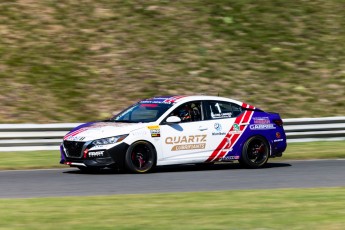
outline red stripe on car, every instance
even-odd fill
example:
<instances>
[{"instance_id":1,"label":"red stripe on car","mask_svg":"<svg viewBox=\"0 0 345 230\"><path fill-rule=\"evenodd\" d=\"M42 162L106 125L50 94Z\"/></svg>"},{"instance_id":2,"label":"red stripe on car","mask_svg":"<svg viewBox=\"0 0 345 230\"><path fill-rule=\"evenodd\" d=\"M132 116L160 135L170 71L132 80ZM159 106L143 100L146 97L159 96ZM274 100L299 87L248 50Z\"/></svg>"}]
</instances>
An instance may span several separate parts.
<instances>
[{"instance_id":1,"label":"red stripe on car","mask_svg":"<svg viewBox=\"0 0 345 230\"><path fill-rule=\"evenodd\" d=\"M235 132L234 128L234 124L229 131L221 142L218 146L213 152L206 162L211 162L221 158L235 145L239 138L243 133L248 125L240 125L243 123L248 123L251 118L254 111L250 111L246 110L245 113L241 115L236 118L234 123L235 124L239 125L240 130L240 133L233 133ZM254 107L244 103L243 102L242 107L247 108L253 108L254 110ZM230 146L226 146L228 143L229 138L230 140ZM224 147L228 147L225 150Z\"/></svg>"},{"instance_id":2,"label":"red stripe on car","mask_svg":"<svg viewBox=\"0 0 345 230\"><path fill-rule=\"evenodd\" d=\"M227 133L225 137L218 146L213 152L209 158L208 158L206 162L209 162L213 160L219 153L221 149L223 149L224 146L227 142L227 138L231 138L232 135L231 132L232 131L234 130L234 126L233 125ZM234 124L236 123L237 125L242 119L242 117L246 114L242 114L236 118Z\"/></svg>"}]
</instances>

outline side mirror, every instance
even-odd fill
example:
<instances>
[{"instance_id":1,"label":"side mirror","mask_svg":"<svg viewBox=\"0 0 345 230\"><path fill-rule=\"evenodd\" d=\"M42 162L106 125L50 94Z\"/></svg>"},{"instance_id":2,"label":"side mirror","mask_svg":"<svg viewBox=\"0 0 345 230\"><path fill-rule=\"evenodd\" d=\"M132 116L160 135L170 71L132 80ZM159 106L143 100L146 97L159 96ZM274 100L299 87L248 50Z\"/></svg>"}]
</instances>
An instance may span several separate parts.
<instances>
[{"instance_id":1,"label":"side mirror","mask_svg":"<svg viewBox=\"0 0 345 230\"><path fill-rule=\"evenodd\" d=\"M166 121L168 123L177 123L181 122L181 119L179 117L175 116L171 116L167 118Z\"/></svg>"}]
</instances>

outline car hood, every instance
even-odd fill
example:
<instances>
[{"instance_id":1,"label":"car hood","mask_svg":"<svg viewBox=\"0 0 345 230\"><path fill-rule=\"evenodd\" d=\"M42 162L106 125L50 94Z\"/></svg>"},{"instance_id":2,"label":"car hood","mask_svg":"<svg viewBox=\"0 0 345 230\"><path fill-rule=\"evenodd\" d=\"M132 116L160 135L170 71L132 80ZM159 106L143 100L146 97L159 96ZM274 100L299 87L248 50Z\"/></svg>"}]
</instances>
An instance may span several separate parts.
<instances>
[{"instance_id":1,"label":"car hood","mask_svg":"<svg viewBox=\"0 0 345 230\"><path fill-rule=\"evenodd\" d=\"M64 140L73 141L83 141L83 142L102 138L116 136L125 134L129 134L132 131L146 126L148 124L142 123L131 123L111 122L93 122L89 123L85 123L73 129L68 133L64 136Z\"/></svg>"}]
</instances>

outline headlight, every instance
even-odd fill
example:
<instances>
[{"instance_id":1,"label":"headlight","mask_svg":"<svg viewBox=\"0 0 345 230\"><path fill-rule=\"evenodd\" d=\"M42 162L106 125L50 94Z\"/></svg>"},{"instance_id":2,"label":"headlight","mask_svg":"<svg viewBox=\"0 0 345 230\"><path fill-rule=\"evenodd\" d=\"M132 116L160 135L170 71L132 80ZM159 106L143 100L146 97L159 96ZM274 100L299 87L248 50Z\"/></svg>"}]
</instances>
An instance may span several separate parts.
<instances>
[{"instance_id":1,"label":"headlight","mask_svg":"<svg viewBox=\"0 0 345 230\"><path fill-rule=\"evenodd\" d=\"M120 135L122 136L118 136L105 138L95 140L91 143L94 145L107 145L116 143L121 141L127 137L129 135Z\"/></svg>"}]
</instances>

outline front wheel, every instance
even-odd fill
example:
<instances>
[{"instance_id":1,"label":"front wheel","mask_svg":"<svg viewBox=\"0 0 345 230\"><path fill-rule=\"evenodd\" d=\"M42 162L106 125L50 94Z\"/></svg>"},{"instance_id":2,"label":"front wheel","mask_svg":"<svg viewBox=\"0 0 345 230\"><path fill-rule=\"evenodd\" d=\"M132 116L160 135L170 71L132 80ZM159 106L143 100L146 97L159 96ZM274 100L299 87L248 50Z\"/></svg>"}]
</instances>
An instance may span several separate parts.
<instances>
[{"instance_id":1,"label":"front wheel","mask_svg":"<svg viewBox=\"0 0 345 230\"><path fill-rule=\"evenodd\" d=\"M150 144L144 141L138 141L131 145L128 149L125 156L125 164L127 168L131 171L135 173L144 173L149 171L155 166L156 162L156 153L154 147Z\"/></svg>"},{"instance_id":2,"label":"front wheel","mask_svg":"<svg viewBox=\"0 0 345 230\"><path fill-rule=\"evenodd\" d=\"M241 165L247 168L258 168L263 166L267 163L269 156L270 151L270 147L268 143L264 137L258 136L254 136L247 140L243 147L242 153L241 157L239 161Z\"/></svg>"}]
</instances>

